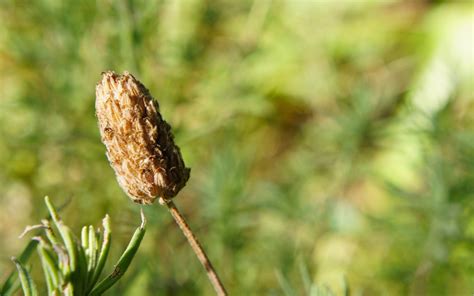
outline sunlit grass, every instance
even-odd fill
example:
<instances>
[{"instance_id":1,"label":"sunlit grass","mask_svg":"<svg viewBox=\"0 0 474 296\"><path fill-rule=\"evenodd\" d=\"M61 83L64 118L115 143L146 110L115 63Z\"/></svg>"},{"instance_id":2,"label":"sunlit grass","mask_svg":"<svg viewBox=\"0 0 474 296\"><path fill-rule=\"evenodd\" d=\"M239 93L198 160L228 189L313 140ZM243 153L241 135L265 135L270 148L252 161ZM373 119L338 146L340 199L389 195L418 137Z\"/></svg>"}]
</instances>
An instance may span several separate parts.
<instances>
[{"instance_id":1,"label":"sunlit grass","mask_svg":"<svg viewBox=\"0 0 474 296\"><path fill-rule=\"evenodd\" d=\"M344 281L354 295L465 295L474 291L473 241L474 237L474 136L472 4L461 1L455 3L403 1L261 1L79 1L37 1L26 4L1 2L0 7L0 179L0 255L0 280L15 268L9 257L20 254L25 242L16 238L25 225L33 224L44 216L42 196L49 194L61 200L72 198L71 205L62 211L72 229L94 223L109 212L118 234L110 255L118 257L129 238L139 209L126 201L105 158L94 115L94 87L103 70L132 71L159 100L163 115L170 123L187 165L191 167L191 179L175 201L190 220L232 295L257 295L308 294L308 287L323 289L327 286L338 295L342 293ZM170 218L156 207L146 208L148 234L127 274L110 291L110 295L206 295L213 292ZM308 272L301 273L301 261Z\"/></svg>"}]
</instances>

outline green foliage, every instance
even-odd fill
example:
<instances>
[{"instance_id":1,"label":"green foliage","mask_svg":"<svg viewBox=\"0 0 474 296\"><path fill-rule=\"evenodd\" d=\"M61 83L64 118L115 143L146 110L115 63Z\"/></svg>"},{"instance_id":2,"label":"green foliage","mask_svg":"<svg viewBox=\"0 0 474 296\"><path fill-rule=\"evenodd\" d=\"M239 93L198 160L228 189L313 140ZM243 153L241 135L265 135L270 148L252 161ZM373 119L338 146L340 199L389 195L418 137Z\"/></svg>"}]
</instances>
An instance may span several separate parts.
<instances>
[{"instance_id":1,"label":"green foliage","mask_svg":"<svg viewBox=\"0 0 474 296\"><path fill-rule=\"evenodd\" d=\"M10 255L20 253L24 246L17 238L23 227L40 219L42 200L36 197L51 193L72 198L71 205L62 212L72 229L98 221L107 211L113 218L115 245L127 245L138 207L130 202L118 186L99 137L94 110L94 88L103 70L130 71L148 87L159 101L162 114L171 125L187 165L191 167L191 179L175 201L191 224L231 295L283 295L289 286L299 295L308 295L308 286L327 287L336 295L344 294L341 282L345 277L352 295L468 295L474 291L474 69L472 37L473 8L469 1L312 1L277 0L209 1L194 0L176 1L135 0L121 1L0 1L0 218L0 276L3 281L12 269ZM109 290L112 295L212 295L212 288L167 212L155 205L145 209L148 218L147 237L125 276ZM39 285L43 278L32 269L30 274ZM112 246L109 256L120 257L119 251ZM307 276L301 277L300 261L304 262Z\"/></svg>"},{"instance_id":2,"label":"green foliage","mask_svg":"<svg viewBox=\"0 0 474 296\"><path fill-rule=\"evenodd\" d=\"M18 269L25 269L21 266L26 262L27 262L29 258L36 248L39 242L35 240L31 240L27 245L19 257L14 259L15 264L16 264ZM19 281L17 281L17 277L15 272L11 272L11 273L7 278L3 284L0 290L0 295L10 295L19 288Z\"/></svg>"},{"instance_id":3,"label":"green foliage","mask_svg":"<svg viewBox=\"0 0 474 296\"><path fill-rule=\"evenodd\" d=\"M69 227L65 225L58 215L56 210L51 203L48 197L44 198L55 229L51 226L49 220L43 220L41 225L28 229L44 228L44 236L35 236L32 240L39 243L28 245L21 257L21 261L13 258L18 270L18 276L25 296L39 295L36 285L29 271L24 267L32 245L36 247L40 259L47 288L48 295L87 295L96 296L101 295L118 281L127 270L139 247L145 233L145 220L142 214L142 224L137 228L126 249L116 264L112 273L105 278L98 282L106 262L109 253L111 241L110 219L108 215L103 219L103 230L100 234L93 226L83 227L80 242L73 235ZM2 296L12 295L15 290L10 282L14 278L7 280L2 289Z\"/></svg>"},{"instance_id":4,"label":"green foliage","mask_svg":"<svg viewBox=\"0 0 474 296\"><path fill-rule=\"evenodd\" d=\"M37 296L38 292L36 287L30 274L24 267L21 263L20 261L16 260L16 258L11 259L13 260L16 266L18 271L18 275L20 279L22 289L25 296Z\"/></svg>"}]
</instances>

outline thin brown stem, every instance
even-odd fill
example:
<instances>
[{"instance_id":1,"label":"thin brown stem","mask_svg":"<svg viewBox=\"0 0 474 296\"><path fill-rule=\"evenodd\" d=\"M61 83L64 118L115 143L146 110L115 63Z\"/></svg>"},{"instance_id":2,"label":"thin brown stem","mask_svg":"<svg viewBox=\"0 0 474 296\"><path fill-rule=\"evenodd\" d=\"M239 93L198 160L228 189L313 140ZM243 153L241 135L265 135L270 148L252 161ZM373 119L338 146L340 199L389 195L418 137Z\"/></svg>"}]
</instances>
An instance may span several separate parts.
<instances>
[{"instance_id":1,"label":"thin brown stem","mask_svg":"<svg viewBox=\"0 0 474 296\"><path fill-rule=\"evenodd\" d=\"M171 214L178 225L187 239L191 247L206 271L209 279L215 290L218 296L223 296L228 295L217 273L211 263L204 250L181 214L172 200L165 200L160 197L159 201L161 205L166 205Z\"/></svg>"}]
</instances>

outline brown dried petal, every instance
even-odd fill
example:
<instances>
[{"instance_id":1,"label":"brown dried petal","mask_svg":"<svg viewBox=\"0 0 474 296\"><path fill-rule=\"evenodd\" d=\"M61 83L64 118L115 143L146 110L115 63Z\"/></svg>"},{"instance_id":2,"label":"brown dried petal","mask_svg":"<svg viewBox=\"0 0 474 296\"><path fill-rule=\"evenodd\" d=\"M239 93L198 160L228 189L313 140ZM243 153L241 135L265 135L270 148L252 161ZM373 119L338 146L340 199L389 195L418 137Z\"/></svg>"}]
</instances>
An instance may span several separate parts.
<instances>
[{"instance_id":1,"label":"brown dried petal","mask_svg":"<svg viewBox=\"0 0 474 296\"><path fill-rule=\"evenodd\" d=\"M122 75L109 71L104 73L96 88L96 111L102 140L107 149L107 156L121 186L128 195L137 203L150 204L157 198L172 199L185 186L190 174L190 169L186 168L179 149L174 142L170 126L163 120L159 111L159 106L144 86L132 75L126 72Z\"/></svg>"}]
</instances>

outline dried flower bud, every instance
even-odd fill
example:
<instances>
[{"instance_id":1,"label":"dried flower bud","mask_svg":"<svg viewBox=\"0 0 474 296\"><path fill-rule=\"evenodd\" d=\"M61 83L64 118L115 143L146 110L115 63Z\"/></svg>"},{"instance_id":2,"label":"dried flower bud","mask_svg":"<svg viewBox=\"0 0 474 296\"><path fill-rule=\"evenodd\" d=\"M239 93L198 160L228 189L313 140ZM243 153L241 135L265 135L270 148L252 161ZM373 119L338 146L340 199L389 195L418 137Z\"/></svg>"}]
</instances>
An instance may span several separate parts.
<instances>
[{"instance_id":1,"label":"dried flower bud","mask_svg":"<svg viewBox=\"0 0 474 296\"><path fill-rule=\"evenodd\" d=\"M159 106L144 86L133 76L127 72L122 75L110 71L103 73L102 79L96 87L96 111L102 140L107 149L107 156L116 174L119 184L136 203L149 204L159 197L168 200L174 197L185 186L190 174L190 169L185 167L179 148L175 145L169 124L163 120L159 111Z\"/></svg>"}]
</instances>

